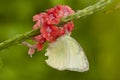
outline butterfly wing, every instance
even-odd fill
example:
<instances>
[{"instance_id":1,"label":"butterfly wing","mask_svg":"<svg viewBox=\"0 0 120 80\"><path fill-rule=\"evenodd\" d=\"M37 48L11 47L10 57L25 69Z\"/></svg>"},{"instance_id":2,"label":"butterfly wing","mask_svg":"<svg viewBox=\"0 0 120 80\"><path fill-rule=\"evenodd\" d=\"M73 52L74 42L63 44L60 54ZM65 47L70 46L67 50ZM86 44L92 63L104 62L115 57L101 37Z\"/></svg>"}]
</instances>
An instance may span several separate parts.
<instances>
[{"instance_id":1,"label":"butterfly wing","mask_svg":"<svg viewBox=\"0 0 120 80\"><path fill-rule=\"evenodd\" d=\"M64 36L59 37L56 42L50 43L47 49L47 53L46 51L45 55L48 56L48 60L46 60L46 63L50 66L56 69L61 70L68 70L82 72L89 70L89 64L87 58L78 42L73 38L68 35L64 35Z\"/></svg>"}]
</instances>

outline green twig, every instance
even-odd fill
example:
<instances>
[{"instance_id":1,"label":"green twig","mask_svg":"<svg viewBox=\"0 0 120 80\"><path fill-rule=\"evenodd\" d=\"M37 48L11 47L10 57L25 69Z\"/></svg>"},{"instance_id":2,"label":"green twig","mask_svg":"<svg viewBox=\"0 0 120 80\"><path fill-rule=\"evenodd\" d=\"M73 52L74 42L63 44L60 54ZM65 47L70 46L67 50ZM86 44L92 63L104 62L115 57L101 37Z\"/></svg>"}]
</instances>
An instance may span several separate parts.
<instances>
[{"instance_id":1,"label":"green twig","mask_svg":"<svg viewBox=\"0 0 120 80\"><path fill-rule=\"evenodd\" d=\"M81 18L81 17L90 15L97 11L102 9L114 0L102 0L97 3L93 5L87 7L82 10L79 10L75 13L69 16L62 18L60 24L62 24L75 19Z\"/></svg>"},{"instance_id":2,"label":"green twig","mask_svg":"<svg viewBox=\"0 0 120 80\"><path fill-rule=\"evenodd\" d=\"M14 37L5 41L1 43L0 44L0 50L4 49L13 45L18 44L32 37L33 36L40 34L40 32L38 28L37 30L33 30L26 33L17 35Z\"/></svg>"},{"instance_id":3,"label":"green twig","mask_svg":"<svg viewBox=\"0 0 120 80\"><path fill-rule=\"evenodd\" d=\"M99 2L93 5L89 6L82 10L79 10L75 13L69 16L62 18L59 25L63 24L69 21L80 18L81 17L89 15L94 13L94 12L99 10L103 8L108 5L108 4L112 2L112 0L100 0ZM39 32L39 28L38 30L33 30L23 34L18 35L12 38L0 43L0 50L4 49L13 45L19 44L20 43L36 35L41 34Z\"/></svg>"}]
</instances>

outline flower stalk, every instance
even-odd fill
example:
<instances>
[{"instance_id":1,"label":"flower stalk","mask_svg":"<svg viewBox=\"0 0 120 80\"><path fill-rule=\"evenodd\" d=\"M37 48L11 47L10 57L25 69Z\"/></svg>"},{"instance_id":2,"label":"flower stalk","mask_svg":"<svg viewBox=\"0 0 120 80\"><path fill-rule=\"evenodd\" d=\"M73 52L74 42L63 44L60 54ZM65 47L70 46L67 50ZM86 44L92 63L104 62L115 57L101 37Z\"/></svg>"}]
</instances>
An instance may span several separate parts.
<instances>
[{"instance_id":1,"label":"flower stalk","mask_svg":"<svg viewBox=\"0 0 120 80\"><path fill-rule=\"evenodd\" d=\"M65 17L63 17L58 25L61 25L72 20L73 20L86 16L90 15L97 11L102 9L112 2L114 0L100 0L99 2L93 5L86 7L85 9L79 10L78 11L74 13L69 16ZM25 41L36 35L40 34L40 33L39 29L35 30L32 30L23 34L18 35L12 38L7 40L0 43L0 50L4 49L11 46L21 43L24 41Z\"/></svg>"}]
</instances>

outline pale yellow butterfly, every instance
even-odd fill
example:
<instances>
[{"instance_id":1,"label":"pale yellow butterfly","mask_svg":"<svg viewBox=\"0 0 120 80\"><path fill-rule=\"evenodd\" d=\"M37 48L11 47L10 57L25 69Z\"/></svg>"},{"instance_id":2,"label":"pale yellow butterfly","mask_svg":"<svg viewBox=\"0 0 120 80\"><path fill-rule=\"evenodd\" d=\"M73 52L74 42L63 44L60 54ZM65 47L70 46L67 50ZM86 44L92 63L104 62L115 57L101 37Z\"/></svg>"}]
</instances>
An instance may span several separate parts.
<instances>
[{"instance_id":1,"label":"pale yellow butterfly","mask_svg":"<svg viewBox=\"0 0 120 80\"><path fill-rule=\"evenodd\" d=\"M69 35L65 34L67 35L64 35L60 37L55 41L57 42L50 43L47 49L46 48L47 52L46 51L45 56L48 56L48 60L46 60L46 63L53 68L57 69L58 70L62 70L60 71L65 70L76 71L81 72L88 71L89 69L89 63L87 59L86 55L85 55L83 50L77 41Z\"/></svg>"}]
</instances>

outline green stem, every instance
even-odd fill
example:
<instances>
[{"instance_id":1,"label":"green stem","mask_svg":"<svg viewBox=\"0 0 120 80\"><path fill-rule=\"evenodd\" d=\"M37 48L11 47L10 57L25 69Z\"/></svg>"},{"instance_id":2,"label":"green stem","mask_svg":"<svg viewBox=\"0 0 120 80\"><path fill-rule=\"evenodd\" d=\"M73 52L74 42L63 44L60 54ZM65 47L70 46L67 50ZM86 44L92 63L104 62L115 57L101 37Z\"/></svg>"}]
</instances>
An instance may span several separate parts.
<instances>
[{"instance_id":1,"label":"green stem","mask_svg":"<svg viewBox=\"0 0 120 80\"><path fill-rule=\"evenodd\" d=\"M99 2L93 5L87 7L82 10L79 10L75 13L69 16L62 18L60 24L62 24L75 19L81 18L81 17L90 15L97 11L102 9L114 0L100 0Z\"/></svg>"},{"instance_id":2,"label":"green stem","mask_svg":"<svg viewBox=\"0 0 120 80\"><path fill-rule=\"evenodd\" d=\"M20 43L36 35L40 34L40 32L38 28L37 30L33 30L25 33L23 34L16 35L16 36L1 43L0 44L0 50L4 49L13 45L19 44Z\"/></svg>"},{"instance_id":3,"label":"green stem","mask_svg":"<svg viewBox=\"0 0 120 80\"><path fill-rule=\"evenodd\" d=\"M82 10L79 10L75 13L69 16L62 18L59 25L63 24L69 21L80 18L81 17L89 15L94 13L94 12L104 8L106 6L114 0L100 0L99 2L93 5L89 6ZM4 49L13 45L19 44L20 43L36 35L41 34L39 32L39 28L38 30L33 30L23 34L18 35L12 38L7 40L0 43L0 50Z\"/></svg>"}]
</instances>

